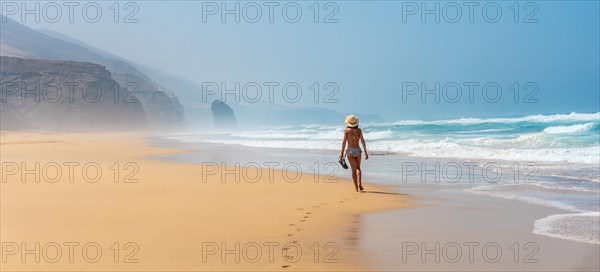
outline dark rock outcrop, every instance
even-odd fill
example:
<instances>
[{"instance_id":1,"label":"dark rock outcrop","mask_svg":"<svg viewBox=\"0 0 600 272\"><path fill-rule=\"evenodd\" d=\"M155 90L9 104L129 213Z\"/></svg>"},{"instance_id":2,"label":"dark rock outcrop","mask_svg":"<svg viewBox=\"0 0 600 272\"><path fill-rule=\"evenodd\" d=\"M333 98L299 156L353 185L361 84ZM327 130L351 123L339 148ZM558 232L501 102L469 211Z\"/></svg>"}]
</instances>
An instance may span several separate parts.
<instances>
[{"instance_id":1,"label":"dark rock outcrop","mask_svg":"<svg viewBox=\"0 0 600 272\"><path fill-rule=\"evenodd\" d=\"M70 61L60 61L6 57L0 57L0 130L19 129L80 130L131 130L147 128L148 124L142 103L128 92L113 79L110 72L100 65L90 63Z\"/></svg>"},{"instance_id":2,"label":"dark rock outcrop","mask_svg":"<svg viewBox=\"0 0 600 272\"><path fill-rule=\"evenodd\" d=\"M232 129L237 128L237 123L235 115L232 109L224 102L220 100L214 100L211 105L211 108L213 115L214 122L217 129Z\"/></svg>"}]
</instances>

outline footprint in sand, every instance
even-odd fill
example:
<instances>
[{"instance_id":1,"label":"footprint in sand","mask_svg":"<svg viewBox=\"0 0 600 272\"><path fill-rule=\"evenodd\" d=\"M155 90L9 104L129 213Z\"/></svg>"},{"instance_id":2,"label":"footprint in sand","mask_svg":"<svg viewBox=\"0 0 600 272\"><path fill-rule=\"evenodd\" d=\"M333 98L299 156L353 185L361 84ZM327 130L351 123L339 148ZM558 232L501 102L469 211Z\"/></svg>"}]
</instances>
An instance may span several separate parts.
<instances>
[{"instance_id":1,"label":"footprint in sand","mask_svg":"<svg viewBox=\"0 0 600 272\"><path fill-rule=\"evenodd\" d=\"M298 208L295 210L305 210L302 208Z\"/></svg>"},{"instance_id":2,"label":"footprint in sand","mask_svg":"<svg viewBox=\"0 0 600 272\"><path fill-rule=\"evenodd\" d=\"M291 265L283 265L282 268L286 268L286 269L291 267Z\"/></svg>"},{"instance_id":3,"label":"footprint in sand","mask_svg":"<svg viewBox=\"0 0 600 272\"><path fill-rule=\"evenodd\" d=\"M304 222L307 221L303 219L299 222Z\"/></svg>"},{"instance_id":4,"label":"footprint in sand","mask_svg":"<svg viewBox=\"0 0 600 272\"><path fill-rule=\"evenodd\" d=\"M358 240L356 236L352 236L345 238L350 241L357 241Z\"/></svg>"},{"instance_id":5,"label":"footprint in sand","mask_svg":"<svg viewBox=\"0 0 600 272\"><path fill-rule=\"evenodd\" d=\"M294 235L295 234L288 234L288 237L290 237Z\"/></svg>"},{"instance_id":6,"label":"footprint in sand","mask_svg":"<svg viewBox=\"0 0 600 272\"><path fill-rule=\"evenodd\" d=\"M295 226L295 224L289 224L289 226Z\"/></svg>"},{"instance_id":7,"label":"footprint in sand","mask_svg":"<svg viewBox=\"0 0 600 272\"><path fill-rule=\"evenodd\" d=\"M305 229L299 228L296 230L299 232L304 230Z\"/></svg>"},{"instance_id":8,"label":"footprint in sand","mask_svg":"<svg viewBox=\"0 0 600 272\"><path fill-rule=\"evenodd\" d=\"M310 212L305 213L308 215L309 214L313 214Z\"/></svg>"}]
</instances>

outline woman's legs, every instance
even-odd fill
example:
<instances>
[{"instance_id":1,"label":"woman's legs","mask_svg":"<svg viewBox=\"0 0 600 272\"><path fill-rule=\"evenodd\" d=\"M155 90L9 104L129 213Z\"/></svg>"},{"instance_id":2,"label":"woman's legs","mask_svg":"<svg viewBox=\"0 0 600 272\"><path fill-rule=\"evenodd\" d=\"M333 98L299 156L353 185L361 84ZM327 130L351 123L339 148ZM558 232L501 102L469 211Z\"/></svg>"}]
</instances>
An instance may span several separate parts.
<instances>
[{"instance_id":1,"label":"woman's legs","mask_svg":"<svg viewBox=\"0 0 600 272\"><path fill-rule=\"evenodd\" d=\"M352 174L352 178L355 186L355 190L359 192L359 188L357 178L358 180L357 173L358 173L357 168L357 163L356 158L355 158L351 155L347 154L347 157L351 167Z\"/></svg>"},{"instance_id":2,"label":"woman's legs","mask_svg":"<svg viewBox=\"0 0 600 272\"><path fill-rule=\"evenodd\" d=\"M360 155L354 159L356 159L356 169L355 171L357 176L358 184L359 188L361 191L364 190L362 186L362 178L361 165L361 161L362 155Z\"/></svg>"}]
</instances>

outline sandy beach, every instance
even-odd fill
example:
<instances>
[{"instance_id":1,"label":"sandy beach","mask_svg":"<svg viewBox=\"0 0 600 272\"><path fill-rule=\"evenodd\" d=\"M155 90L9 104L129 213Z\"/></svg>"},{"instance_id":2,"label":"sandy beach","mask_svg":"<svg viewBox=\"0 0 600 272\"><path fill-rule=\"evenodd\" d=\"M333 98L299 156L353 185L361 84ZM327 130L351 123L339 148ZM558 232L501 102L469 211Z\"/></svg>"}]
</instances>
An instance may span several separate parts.
<instances>
[{"instance_id":1,"label":"sandy beach","mask_svg":"<svg viewBox=\"0 0 600 272\"><path fill-rule=\"evenodd\" d=\"M374 183L384 185L386 189L410 196L415 206L409 209L393 209L384 211L358 214L351 219L356 223L353 230L356 234L350 245L360 252L361 262L370 271L598 271L600 267L600 245L591 243L573 241L570 236L552 237L536 231L544 228L536 226L538 221L548 217L572 213L557 206L510 198L493 197L486 190L499 193L508 188L516 187L525 194L536 195L521 181L515 184L514 173L502 162L486 161L472 162L450 159L415 157L374 153L364 164L364 185L369 190ZM195 140L185 135L157 137L149 141L154 145L178 148L189 148L188 152L160 155L152 159L183 163L203 163L212 162L249 164L273 161L298 163L307 172L311 172L314 165L326 165L336 153L332 151L314 151L270 148L267 153L260 148L209 143L204 140ZM568 220L570 229L558 229L563 233L571 235L578 234L570 230L582 230L580 237L588 237L593 241L598 232L594 227L596 218L589 216L588 221ZM481 167L490 163L498 165L503 170L502 181L489 181L494 172L483 172ZM422 169L431 169L425 178L418 172L413 174L403 173L402 169L405 164L417 165ZM438 165L463 165L462 173L456 181L455 174ZM541 169L535 176L541 182L553 177ZM344 178L351 176L349 171L339 168L334 175ZM471 173L463 166L467 163L476 163ZM573 197L583 201L586 195ZM489 188L478 192L476 188ZM577 173L586 173L583 169Z\"/></svg>"},{"instance_id":2,"label":"sandy beach","mask_svg":"<svg viewBox=\"0 0 600 272\"><path fill-rule=\"evenodd\" d=\"M354 193L350 182L342 179L324 183L325 177L293 172L253 167L222 167L212 168L198 164L175 163L146 159L151 156L187 151L149 146L141 134L74 134L2 132L1 157L2 164L1 213L2 271L53 271L131 271L176 270L180 271L223 270L335 270L339 271L372 269L360 255L356 245L358 238L356 217L365 213L411 207L415 205L410 197L392 192L383 187L370 185L367 193Z\"/></svg>"}]
</instances>

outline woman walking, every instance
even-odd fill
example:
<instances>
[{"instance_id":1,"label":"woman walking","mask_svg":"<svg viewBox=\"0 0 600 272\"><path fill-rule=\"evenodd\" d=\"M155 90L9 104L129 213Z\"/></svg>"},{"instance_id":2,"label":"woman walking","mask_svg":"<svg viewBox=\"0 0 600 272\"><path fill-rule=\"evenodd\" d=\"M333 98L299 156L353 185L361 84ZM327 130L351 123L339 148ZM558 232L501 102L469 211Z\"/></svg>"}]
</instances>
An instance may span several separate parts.
<instances>
[{"instance_id":1,"label":"woman walking","mask_svg":"<svg viewBox=\"0 0 600 272\"><path fill-rule=\"evenodd\" d=\"M359 145L359 140L362 145L364 150L366 161L369 157L367 151L366 144L361 129L358 127L359 123L358 117L354 115L349 115L345 118L346 130L345 128L342 144L342 148L339 157L341 161L344 157L344 152L347 143L348 147L345 154L349 161L352 172L352 176L356 191L363 191L362 183L361 160L362 151Z\"/></svg>"}]
</instances>

